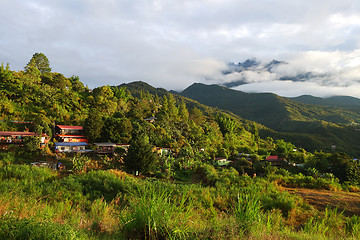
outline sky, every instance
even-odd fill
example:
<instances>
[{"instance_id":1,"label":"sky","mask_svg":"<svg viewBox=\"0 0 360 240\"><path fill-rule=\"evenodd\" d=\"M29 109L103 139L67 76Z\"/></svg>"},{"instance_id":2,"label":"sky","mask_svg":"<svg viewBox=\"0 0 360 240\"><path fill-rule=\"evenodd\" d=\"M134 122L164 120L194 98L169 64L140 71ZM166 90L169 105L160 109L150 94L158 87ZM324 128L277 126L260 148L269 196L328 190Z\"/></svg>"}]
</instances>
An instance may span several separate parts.
<instances>
[{"instance_id":1,"label":"sky","mask_svg":"<svg viewBox=\"0 0 360 240\"><path fill-rule=\"evenodd\" d=\"M296 96L308 93L315 96L348 95L360 98L360 1L356 0L189 0L13 0L0 0L0 14L1 18L0 31L0 63L9 63L12 70L23 70L34 53L41 52L48 57L53 72L59 72L68 77L79 76L82 82L92 88L105 85L115 85L141 80L153 86L180 91L195 82L210 84L221 84L236 80L238 73L225 76L221 73L228 68L228 63L239 63L252 58L264 63L274 59L287 62L270 72L255 69L246 72L245 84L235 87L235 89L250 92L273 92L283 96ZM316 76L301 82L290 80L278 80L284 76L291 76L305 72L312 72Z\"/></svg>"}]
</instances>

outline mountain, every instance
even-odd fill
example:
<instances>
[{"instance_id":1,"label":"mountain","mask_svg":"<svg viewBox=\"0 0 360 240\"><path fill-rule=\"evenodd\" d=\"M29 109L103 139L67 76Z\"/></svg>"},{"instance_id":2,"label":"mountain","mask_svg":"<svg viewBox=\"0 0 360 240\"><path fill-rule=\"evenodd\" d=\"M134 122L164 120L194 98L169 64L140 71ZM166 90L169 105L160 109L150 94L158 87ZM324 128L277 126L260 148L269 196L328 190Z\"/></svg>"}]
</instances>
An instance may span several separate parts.
<instances>
[{"instance_id":1,"label":"mountain","mask_svg":"<svg viewBox=\"0 0 360 240\"><path fill-rule=\"evenodd\" d=\"M184 90L181 95L191 98L198 101L203 104L228 110L244 118L258 122L268 127L278 131L289 131L289 124L299 123L301 126L303 122L317 122L324 121L330 124L343 125L350 124L360 121L360 114L346 109L327 106L305 104L297 101L270 93L247 93L216 85L208 85L196 83Z\"/></svg>"},{"instance_id":2,"label":"mountain","mask_svg":"<svg viewBox=\"0 0 360 240\"><path fill-rule=\"evenodd\" d=\"M164 95L168 94L168 92L166 89L160 88L156 88L142 81L136 81L129 83L125 83L118 86L116 87L122 88L120 87L125 87L130 91L132 95L136 97L140 97L142 91L143 92L147 92L154 95L159 95L157 96L161 97Z\"/></svg>"},{"instance_id":3,"label":"mountain","mask_svg":"<svg viewBox=\"0 0 360 240\"><path fill-rule=\"evenodd\" d=\"M291 99L295 101L307 104L311 104L325 106L330 106L351 109L355 111L360 111L360 99L354 97L346 96L334 96L326 98L315 97L313 96L307 95L303 95L298 97L292 98Z\"/></svg>"},{"instance_id":4,"label":"mountain","mask_svg":"<svg viewBox=\"0 0 360 240\"><path fill-rule=\"evenodd\" d=\"M360 134L357 134L357 125L360 121L360 113L349 108L344 108L332 106L325 104L329 101L339 106L346 103L351 103L354 108L358 102L356 99L344 97L336 97L328 99L322 99L306 96L295 100L283 97L270 93L246 93L226 88L226 87L215 85L208 85L196 83L184 90L181 94L182 95L195 100L203 104L227 110L232 112L243 118L258 122L275 131L267 129L263 129L262 136L270 136L276 138L283 138L309 150L330 149L330 145L336 145L338 150L354 152L360 151ZM319 104L306 104L298 101L308 99Z\"/></svg>"}]
</instances>

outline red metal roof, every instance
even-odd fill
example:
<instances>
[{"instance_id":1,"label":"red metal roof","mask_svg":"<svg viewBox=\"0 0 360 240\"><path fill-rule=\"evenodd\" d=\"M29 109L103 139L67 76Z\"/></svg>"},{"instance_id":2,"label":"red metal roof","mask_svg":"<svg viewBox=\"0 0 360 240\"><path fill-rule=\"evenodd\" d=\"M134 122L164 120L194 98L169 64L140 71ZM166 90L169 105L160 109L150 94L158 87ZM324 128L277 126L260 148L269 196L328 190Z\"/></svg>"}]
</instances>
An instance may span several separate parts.
<instances>
[{"instance_id":1,"label":"red metal roof","mask_svg":"<svg viewBox=\"0 0 360 240\"><path fill-rule=\"evenodd\" d=\"M76 126L62 125L57 125L57 127L59 127L60 129L64 129L79 130L83 130L83 126Z\"/></svg>"},{"instance_id":2,"label":"red metal roof","mask_svg":"<svg viewBox=\"0 0 360 240\"><path fill-rule=\"evenodd\" d=\"M27 132L11 131L0 131L0 136L34 136L37 134L33 132Z\"/></svg>"},{"instance_id":3,"label":"red metal roof","mask_svg":"<svg viewBox=\"0 0 360 240\"><path fill-rule=\"evenodd\" d=\"M270 156L265 159L267 160L278 160L279 159L278 156L274 155L276 156Z\"/></svg>"},{"instance_id":4,"label":"red metal roof","mask_svg":"<svg viewBox=\"0 0 360 240\"><path fill-rule=\"evenodd\" d=\"M62 137L77 138L86 138L86 136L82 135L55 135L58 137Z\"/></svg>"}]
</instances>

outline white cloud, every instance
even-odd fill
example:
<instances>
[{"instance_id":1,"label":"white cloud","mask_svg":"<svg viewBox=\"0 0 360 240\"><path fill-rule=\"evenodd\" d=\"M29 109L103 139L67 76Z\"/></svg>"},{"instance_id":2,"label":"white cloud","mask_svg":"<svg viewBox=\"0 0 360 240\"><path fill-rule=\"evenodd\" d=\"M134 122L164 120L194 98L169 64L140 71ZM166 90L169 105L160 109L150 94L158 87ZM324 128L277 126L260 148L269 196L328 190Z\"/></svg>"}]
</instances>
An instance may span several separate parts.
<instances>
[{"instance_id":1,"label":"white cloud","mask_svg":"<svg viewBox=\"0 0 360 240\"><path fill-rule=\"evenodd\" d=\"M9 63L13 70L23 69L34 52L42 52L47 55L54 71L61 72L68 76L79 75L81 80L90 87L108 84L115 85L135 80L142 80L159 87L174 89L184 88L194 82L208 82L227 82L245 78L252 83L259 83L258 87L264 87L282 76L308 71L328 74L327 79L321 78L311 80L317 84L328 84L332 86L352 86L353 92L357 91L357 82L359 78L360 50L360 3L356 0L333 0L312 2L310 8L308 2L299 0L290 1L280 0L269 1L265 0L252 1L244 0L141 0L137 1L129 0L118 1L114 0L51 0L12 1L2 1L0 12L3 21L0 27L0 62ZM230 74L223 78L220 73L229 61L237 62L254 57L264 62L273 59L287 61L290 65L281 65L272 73L261 70Z\"/></svg>"},{"instance_id":2,"label":"white cloud","mask_svg":"<svg viewBox=\"0 0 360 240\"><path fill-rule=\"evenodd\" d=\"M281 81L273 81L271 82L265 82L253 83L239 86L233 89L235 89L240 91L257 93L262 92L270 92L275 93L281 96L288 97L295 97L300 96L306 94L315 96L326 97L332 96L343 95L352 96L360 98L360 85L353 89L347 87L323 86L317 84L313 82L303 82Z\"/></svg>"}]
</instances>

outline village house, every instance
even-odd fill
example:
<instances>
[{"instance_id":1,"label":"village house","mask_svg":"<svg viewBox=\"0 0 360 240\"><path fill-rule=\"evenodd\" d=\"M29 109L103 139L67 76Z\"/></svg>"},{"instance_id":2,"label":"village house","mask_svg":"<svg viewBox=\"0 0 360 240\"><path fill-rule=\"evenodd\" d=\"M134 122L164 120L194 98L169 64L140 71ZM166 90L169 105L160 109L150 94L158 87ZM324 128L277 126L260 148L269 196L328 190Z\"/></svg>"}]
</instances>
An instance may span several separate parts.
<instances>
[{"instance_id":1,"label":"village house","mask_svg":"<svg viewBox=\"0 0 360 240\"><path fill-rule=\"evenodd\" d=\"M284 158L280 158L279 156L275 155L271 155L264 160L264 161L268 162L272 165L270 166L274 166L279 167L283 165L286 161Z\"/></svg>"},{"instance_id":2,"label":"village house","mask_svg":"<svg viewBox=\"0 0 360 240\"><path fill-rule=\"evenodd\" d=\"M233 161L229 160L225 159L227 158L221 157L217 157L219 158L215 158L216 163L220 166L227 166Z\"/></svg>"},{"instance_id":3,"label":"village house","mask_svg":"<svg viewBox=\"0 0 360 240\"><path fill-rule=\"evenodd\" d=\"M86 137L83 133L83 126L78 126L60 125L56 125L55 130L55 137L58 142L83 142L88 143L88 139Z\"/></svg>"},{"instance_id":4,"label":"village house","mask_svg":"<svg viewBox=\"0 0 360 240\"><path fill-rule=\"evenodd\" d=\"M6 147L11 144L23 144L23 143L27 136L28 137L39 137L41 146L43 146L47 144L49 140L49 137L45 134L43 134L40 136L37 134L33 132L29 132L11 131L0 131L0 144L2 147Z\"/></svg>"},{"instance_id":5,"label":"village house","mask_svg":"<svg viewBox=\"0 0 360 240\"><path fill-rule=\"evenodd\" d=\"M119 147L125 150L126 154L127 153L130 146L130 144L116 144L116 147Z\"/></svg>"},{"instance_id":6,"label":"village house","mask_svg":"<svg viewBox=\"0 0 360 240\"><path fill-rule=\"evenodd\" d=\"M117 144L109 142L106 142L102 143L95 143L93 144L97 147L96 148L94 151L95 153L100 154L114 154L115 150L115 149L117 146Z\"/></svg>"},{"instance_id":7,"label":"village house","mask_svg":"<svg viewBox=\"0 0 360 240\"><path fill-rule=\"evenodd\" d=\"M86 146L89 145L85 142L55 142L55 152L57 153L61 153L78 152L86 152Z\"/></svg>"}]
</instances>

